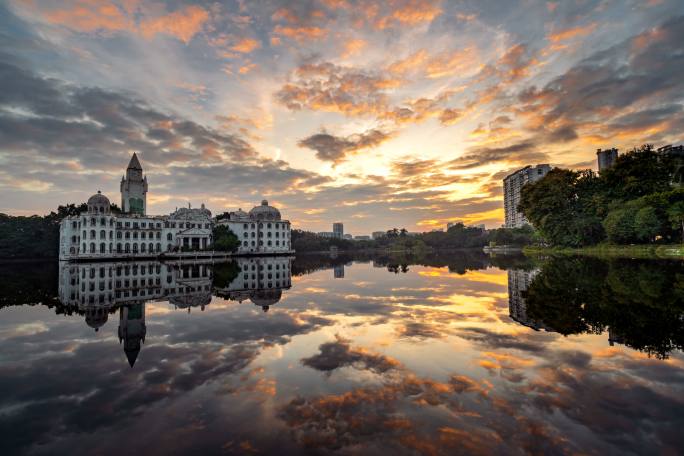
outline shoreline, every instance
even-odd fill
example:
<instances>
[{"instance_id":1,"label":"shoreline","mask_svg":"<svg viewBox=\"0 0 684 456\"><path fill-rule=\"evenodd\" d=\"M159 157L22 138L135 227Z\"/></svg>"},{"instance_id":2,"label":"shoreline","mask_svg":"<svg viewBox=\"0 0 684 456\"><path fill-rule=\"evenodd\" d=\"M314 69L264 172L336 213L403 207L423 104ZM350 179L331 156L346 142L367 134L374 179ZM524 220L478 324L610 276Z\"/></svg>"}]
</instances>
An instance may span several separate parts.
<instances>
[{"instance_id":1,"label":"shoreline","mask_svg":"<svg viewBox=\"0 0 684 456\"><path fill-rule=\"evenodd\" d=\"M551 247L525 246L522 250L525 255L545 255L574 256L578 255L585 256L591 256L611 258L632 258L657 259L684 260L684 244L666 245L617 245L601 244L595 246L578 248L562 247Z\"/></svg>"}]
</instances>

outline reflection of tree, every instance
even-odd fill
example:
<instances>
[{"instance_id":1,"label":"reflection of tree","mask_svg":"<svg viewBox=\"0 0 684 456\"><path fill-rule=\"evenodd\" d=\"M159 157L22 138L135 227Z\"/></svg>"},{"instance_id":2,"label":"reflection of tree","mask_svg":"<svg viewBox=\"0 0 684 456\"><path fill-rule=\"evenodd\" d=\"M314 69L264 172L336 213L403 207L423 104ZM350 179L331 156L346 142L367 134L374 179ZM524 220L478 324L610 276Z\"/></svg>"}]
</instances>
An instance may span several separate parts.
<instances>
[{"instance_id":1,"label":"reflection of tree","mask_svg":"<svg viewBox=\"0 0 684 456\"><path fill-rule=\"evenodd\" d=\"M47 262L17 262L0 264L0 307L41 304L54 309L57 314L72 314L75 310L62 304L58 297L58 264L54 261Z\"/></svg>"},{"instance_id":2,"label":"reflection of tree","mask_svg":"<svg viewBox=\"0 0 684 456\"><path fill-rule=\"evenodd\" d=\"M213 268L213 288L228 288L232 281L237 277L241 270L237 263L233 261L215 264Z\"/></svg>"},{"instance_id":3,"label":"reflection of tree","mask_svg":"<svg viewBox=\"0 0 684 456\"><path fill-rule=\"evenodd\" d=\"M555 258L546 263L530 285L526 293L527 313L530 318L542 321L548 326L565 335L586 332L600 332L608 328L628 346L662 358L667 357L668 351L684 348L684 276L678 263L670 262L619 260L604 261L594 258Z\"/></svg>"}]
</instances>

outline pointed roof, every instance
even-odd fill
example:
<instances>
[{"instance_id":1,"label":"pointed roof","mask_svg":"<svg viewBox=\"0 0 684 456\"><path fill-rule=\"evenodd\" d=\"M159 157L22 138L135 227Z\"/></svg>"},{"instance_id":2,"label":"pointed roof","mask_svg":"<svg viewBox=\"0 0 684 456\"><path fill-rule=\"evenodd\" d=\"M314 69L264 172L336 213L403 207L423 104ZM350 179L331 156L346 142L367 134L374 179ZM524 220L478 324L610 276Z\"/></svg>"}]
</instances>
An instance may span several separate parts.
<instances>
[{"instance_id":1,"label":"pointed roof","mask_svg":"<svg viewBox=\"0 0 684 456\"><path fill-rule=\"evenodd\" d=\"M137 349L125 349L124 351L127 357L129 364L131 368L133 367L136 361L138 355L140 351L140 350L139 346Z\"/></svg>"},{"instance_id":2,"label":"pointed roof","mask_svg":"<svg viewBox=\"0 0 684 456\"><path fill-rule=\"evenodd\" d=\"M142 167L139 161L135 152L134 152L133 156L132 156L128 166L127 169L133 169L142 170Z\"/></svg>"}]
</instances>

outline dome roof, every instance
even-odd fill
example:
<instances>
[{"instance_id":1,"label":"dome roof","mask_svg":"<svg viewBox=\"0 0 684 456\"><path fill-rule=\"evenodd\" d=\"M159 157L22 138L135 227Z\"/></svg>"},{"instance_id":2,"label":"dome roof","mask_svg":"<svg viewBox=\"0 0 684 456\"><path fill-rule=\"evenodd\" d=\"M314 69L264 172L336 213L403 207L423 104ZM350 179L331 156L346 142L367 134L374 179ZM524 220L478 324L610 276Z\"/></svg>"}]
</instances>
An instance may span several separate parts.
<instances>
[{"instance_id":1,"label":"dome roof","mask_svg":"<svg viewBox=\"0 0 684 456\"><path fill-rule=\"evenodd\" d=\"M267 200L263 200L260 206L255 206L249 213L249 215L257 220L281 220L281 215L279 210L269 205Z\"/></svg>"},{"instance_id":2,"label":"dome roof","mask_svg":"<svg viewBox=\"0 0 684 456\"><path fill-rule=\"evenodd\" d=\"M267 307L275 304L280 301L282 294L282 289L266 289L262 290L258 290L249 298L255 305L263 307Z\"/></svg>"},{"instance_id":3,"label":"dome roof","mask_svg":"<svg viewBox=\"0 0 684 456\"><path fill-rule=\"evenodd\" d=\"M97 331L101 327L108 321L108 310L103 307L89 307L85 313L85 318L86 324Z\"/></svg>"},{"instance_id":4,"label":"dome roof","mask_svg":"<svg viewBox=\"0 0 684 456\"><path fill-rule=\"evenodd\" d=\"M104 213L110 213L111 205L109 199L98 190L98 192L89 198L87 204L89 212Z\"/></svg>"}]
</instances>

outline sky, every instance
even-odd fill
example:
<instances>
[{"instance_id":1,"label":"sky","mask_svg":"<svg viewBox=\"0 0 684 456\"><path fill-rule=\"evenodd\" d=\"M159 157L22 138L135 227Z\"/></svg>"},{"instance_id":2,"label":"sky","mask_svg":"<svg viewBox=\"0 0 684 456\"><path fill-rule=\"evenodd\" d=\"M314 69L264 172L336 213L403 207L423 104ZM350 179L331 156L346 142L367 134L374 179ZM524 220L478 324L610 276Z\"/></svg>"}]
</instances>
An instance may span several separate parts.
<instances>
[{"instance_id":1,"label":"sky","mask_svg":"<svg viewBox=\"0 0 684 456\"><path fill-rule=\"evenodd\" d=\"M137 152L149 181L148 214L167 214L179 206L205 204L215 214L240 208L248 210L265 198L299 229L330 232L333 221L344 221L346 232L359 235L395 227L425 232L456 221L496 228L503 222L502 177L522 166L541 163L577 169L596 168L596 148L618 147L622 152L648 142L657 146L684 142L684 0L448 1L416 0L212 1L1 0L0 13L0 212L17 215L44 214L65 203L81 203L98 190L120 205L119 183L132 153Z\"/></svg>"}]
</instances>

